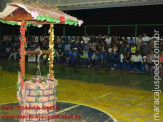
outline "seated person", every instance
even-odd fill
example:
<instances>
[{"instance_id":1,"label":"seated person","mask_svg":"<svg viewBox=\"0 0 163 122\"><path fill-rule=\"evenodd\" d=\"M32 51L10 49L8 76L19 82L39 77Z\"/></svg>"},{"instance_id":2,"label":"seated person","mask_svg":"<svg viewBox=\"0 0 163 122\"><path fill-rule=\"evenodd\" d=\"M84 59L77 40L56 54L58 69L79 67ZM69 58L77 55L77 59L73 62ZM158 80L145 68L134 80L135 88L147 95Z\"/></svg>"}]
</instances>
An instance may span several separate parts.
<instances>
[{"instance_id":1,"label":"seated person","mask_svg":"<svg viewBox=\"0 0 163 122\"><path fill-rule=\"evenodd\" d=\"M127 63L131 63L131 56L130 52L127 52L124 58L125 58L125 62Z\"/></svg>"},{"instance_id":2,"label":"seated person","mask_svg":"<svg viewBox=\"0 0 163 122\"><path fill-rule=\"evenodd\" d=\"M156 59L155 55L154 57L154 53L153 49L149 52L151 53L147 55L146 59L146 63L145 68L146 66L146 71L148 71L148 67L151 66L151 68L150 72L152 72L154 67L154 62L152 61Z\"/></svg>"},{"instance_id":3,"label":"seated person","mask_svg":"<svg viewBox=\"0 0 163 122\"><path fill-rule=\"evenodd\" d=\"M126 48L126 52L131 52L131 49L130 44L127 44Z\"/></svg>"},{"instance_id":4,"label":"seated person","mask_svg":"<svg viewBox=\"0 0 163 122\"><path fill-rule=\"evenodd\" d=\"M143 62L142 57L143 56L139 55L139 52L137 52L133 55L132 56L131 58L132 70L134 70L134 65L138 65L138 70L140 70L141 63ZM137 69L136 68L136 70L137 70Z\"/></svg>"},{"instance_id":5,"label":"seated person","mask_svg":"<svg viewBox=\"0 0 163 122\"><path fill-rule=\"evenodd\" d=\"M17 59L18 50L14 49L11 51L11 53L8 59L9 60L12 58L14 58L15 62Z\"/></svg>"},{"instance_id":6,"label":"seated person","mask_svg":"<svg viewBox=\"0 0 163 122\"><path fill-rule=\"evenodd\" d=\"M97 55L97 51L94 51L92 57L91 61L92 59L92 66L94 67L96 62L98 59L96 53Z\"/></svg>"},{"instance_id":7,"label":"seated person","mask_svg":"<svg viewBox=\"0 0 163 122\"><path fill-rule=\"evenodd\" d=\"M128 41L128 44L132 44L136 43L134 39L131 37L130 38Z\"/></svg>"},{"instance_id":8,"label":"seated person","mask_svg":"<svg viewBox=\"0 0 163 122\"><path fill-rule=\"evenodd\" d=\"M120 61L120 54L116 51L115 55L112 51L109 57L109 61L111 64L111 61L114 65L115 66L111 68L111 70L115 70L113 69L116 68L116 63L119 63Z\"/></svg>"},{"instance_id":9,"label":"seated person","mask_svg":"<svg viewBox=\"0 0 163 122\"><path fill-rule=\"evenodd\" d=\"M109 55L108 51L103 51L102 54L102 61L101 59L102 66L106 68L108 62L109 56Z\"/></svg>"},{"instance_id":10,"label":"seated person","mask_svg":"<svg viewBox=\"0 0 163 122\"><path fill-rule=\"evenodd\" d=\"M142 42L144 46L148 45L149 41L150 43L150 38L145 34L147 33L144 33L142 38Z\"/></svg>"},{"instance_id":11,"label":"seated person","mask_svg":"<svg viewBox=\"0 0 163 122\"><path fill-rule=\"evenodd\" d=\"M64 62L63 60L64 64L68 64L69 56L68 51L66 49L63 53L63 58Z\"/></svg>"},{"instance_id":12,"label":"seated person","mask_svg":"<svg viewBox=\"0 0 163 122\"><path fill-rule=\"evenodd\" d=\"M81 66L85 66L86 56L85 52L83 50L80 54L80 64Z\"/></svg>"},{"instance_id":13,"label":"seated person","mask_svg":"<svg viewBox=\"0 0 163 122\"><path fill-rule=\"evenodd\" d=\"M108 47L108 52L111 53L112 49L112 45L110 44Z\"/></svg>"},{"instance_id":14,"label":"seated person","mask_svg":"<svg viewBox=\"0 0 163 122\"><path fill-rule=\"evenodd\" d=\"M87 64L89 68L90 67L92 66L92 61L93 51L90 49L89 49L87 61L89 63Z\"/></svg>"},{"instance_id":15,"label":"seated person","mask_svg":"<svg viewBox=\"0 0 163 122\"><path fill-rule=\"evenodd\" d=\"M126 64L126 69L129 70L129 64L131 64L131 54L132 53L128 52L124 55L124 61Z\"/></svg>"},{"instance_id":16,"label":"seated person","mask_svg":"<svg viewBox=\"0 0 163 122\"><path fill-rule=\"evenodd\" d=\"M96 68L99 68L101 63L101 60L102 56L100 51L97 51L96 55L97 57L97 59L95 63L96 64Z\"/></svg>"},{"instance_id":17,"label":"seated person","mask_svg":"<svg viewBox=\"0 0 163 122\"><path fill-rule=\"evenodd\" d=\"M136 53L136 49L137 49L135 44L132 44L131 49L131 53L134 54Z\"/></svg>"},{"instance_id":18,"label":"seated person","mask_svg":"<svg viewBox=\"0 0 163 122\"><path fill-rule=\"evenodd\" d=\"M80 51L76 49L78 48L74 48L74 54L73 52L74 57L74 61L75 65L76 66L80 65Z\"/></svg>"}]
</instances>

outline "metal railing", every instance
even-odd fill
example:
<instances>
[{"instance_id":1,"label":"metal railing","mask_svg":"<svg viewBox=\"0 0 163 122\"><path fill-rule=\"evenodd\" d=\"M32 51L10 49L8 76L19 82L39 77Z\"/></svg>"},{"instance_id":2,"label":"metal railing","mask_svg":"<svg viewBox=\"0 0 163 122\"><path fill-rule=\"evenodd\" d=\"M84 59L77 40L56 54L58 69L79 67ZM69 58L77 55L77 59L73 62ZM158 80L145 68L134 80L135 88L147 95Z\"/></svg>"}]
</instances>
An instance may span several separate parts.
<instances>
[{"instance_id":1,"label":"metal railing","mask_svg":"<svg viewBox=\"0 0 163 122\"><path fill-rule=\"evenodd\" d=\"M92 30L94 30L93 28L99 29L97 28L100 28L104 30L102 31L106 34L111 35L116 35L112 33L112 30L116 28L117 28L117 31L120 27L123 31L123 28L127 28L131 30L128 30L125 32L130 31L130 32L127 33L130 33L131 31L132 29L132 35L136 38L138 35L139 34L142 32L139 31L141 30L144 32L141 33L143 33L147 33L145 32L150 30L151 32L155 31L153 30L158 28L162 30L163 30L163 24L130 24L128 25L85 25L81 27L75 27L77 28L70 26L61 26L57 27L57 25L54 27L56 28L60 28L60 31L62 27L62 35L60 32L60 35L65 36L69 36L69 34L67 34L69 30L73 30L70 28L74 28L75 32L74 35L80 28L81 32L80 30L80 35L84 35L88 33L89 34L93 34L87 31L92 28ZM99 34L102 32L96 32ZM146 29L143 31L143 29L142 28ZM149 28L151 29L148 29Z\"/></svg>"}]
</instances>

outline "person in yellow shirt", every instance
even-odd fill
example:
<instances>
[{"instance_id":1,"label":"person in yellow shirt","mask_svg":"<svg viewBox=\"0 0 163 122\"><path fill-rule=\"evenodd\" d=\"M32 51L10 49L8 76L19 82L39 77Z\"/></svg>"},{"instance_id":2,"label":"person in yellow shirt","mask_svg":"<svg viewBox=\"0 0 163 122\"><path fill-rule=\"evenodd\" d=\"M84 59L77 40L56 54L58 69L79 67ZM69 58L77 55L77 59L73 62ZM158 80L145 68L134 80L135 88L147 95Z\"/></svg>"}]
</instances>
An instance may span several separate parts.
<instances>
[{"instance_id":1,"label":"person in yellow shirt","mask_svg":"<svg viewBox=\"0 0 163 122\"><path fill-rule=\"evenodd\" d=\"M131 47L131 54L135 54L137 49L136 45L133 43Z\"/></svg>"}]
</instances>

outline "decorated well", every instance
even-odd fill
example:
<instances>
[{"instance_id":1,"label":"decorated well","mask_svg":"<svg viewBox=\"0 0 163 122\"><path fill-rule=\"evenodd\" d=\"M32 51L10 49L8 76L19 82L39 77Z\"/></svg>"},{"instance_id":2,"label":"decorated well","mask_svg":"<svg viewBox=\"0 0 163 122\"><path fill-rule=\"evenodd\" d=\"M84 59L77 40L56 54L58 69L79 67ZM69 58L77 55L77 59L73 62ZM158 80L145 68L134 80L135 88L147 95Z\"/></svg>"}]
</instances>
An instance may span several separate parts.
<instances>
[{"instance_id":1,"label":"decorated well","mask_svg":"<svg viewBox=\"0 0 163 122\"><path fill-rule=\"evenodd\" d=\"M19 36L20 44L20 70L18 74L17 95L18 101L22 107L32 107L36 105L40 107L39 109L29 110L25 109L21 111L22 116L26 117L19 120L22 121L38 121L36 122L43 120L49 122L54 122L56 118L48 118L44 117L39 120L35 118L30 118L27 116L36 115L55 115L56 111L55 109L51 110L45 110L44 111L43 106L48 106L50 107L55 106L56 108L56 99L57 101L56 92L56 87L58 82L54 77L54 70L53 66L54 56L54 25L57 24L64 24L69 25L80 26L84 22L83 21L71 16L66 14L59 10L56 6L38 3L36 2L23 2L20 0L15 0L15 2L9 3L7 5L3 12L0 12L0 22L11 25L19 25L20 27L20 38ZM25 35L28 26L32 26L43 27L41 26L45 24L49 24L50 26L49 32L50 36L49 41L49 50L30 51L26 51L25 49L27 41ZM43 77L40 75L35 76L30 79L26 79L25 74L25 55L38 55L39 57L43 54L48 54L49 56L49 73L47 77ZM38 69L39 67L41 65L38 65Z\"/></svg>"}]
</instances>

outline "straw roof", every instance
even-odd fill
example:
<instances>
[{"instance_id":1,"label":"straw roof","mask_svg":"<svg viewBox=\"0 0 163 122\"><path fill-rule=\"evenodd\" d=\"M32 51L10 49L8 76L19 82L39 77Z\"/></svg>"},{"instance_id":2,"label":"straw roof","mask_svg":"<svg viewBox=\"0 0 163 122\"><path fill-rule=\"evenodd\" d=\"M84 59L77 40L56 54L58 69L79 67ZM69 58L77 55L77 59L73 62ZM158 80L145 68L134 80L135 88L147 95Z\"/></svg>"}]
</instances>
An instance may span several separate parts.
<instances>
[{"instance_id":1,"label":"straw roof","mask_svg":"<svg viewBox=\"0 0 163 122\"><path fill-rule=\"evenodd\" d=\"M38 15L45 17L50 18L57 20L61 19L60 18L60 17L64 17L66 21L71 21L72 26L73 24L73 22L78 24L83 22L81 21L83 20L79 20L75 17L69 16L71 15L66 14L58 9L56 6L44 4L42 3L23 2L21 2L18 0L15 0L20 2L17 2L8 3L6 7L3 12L0 12L0 19L4 21L8 21L21 22L23 20L30 22L28 23L43 24L48 24L50 22L54 22L52 21L47 21L47 19L45 18L43 20L39 20L35 18L34 19L32 15L35 11Z\"/></svg>"}]
</instances>

